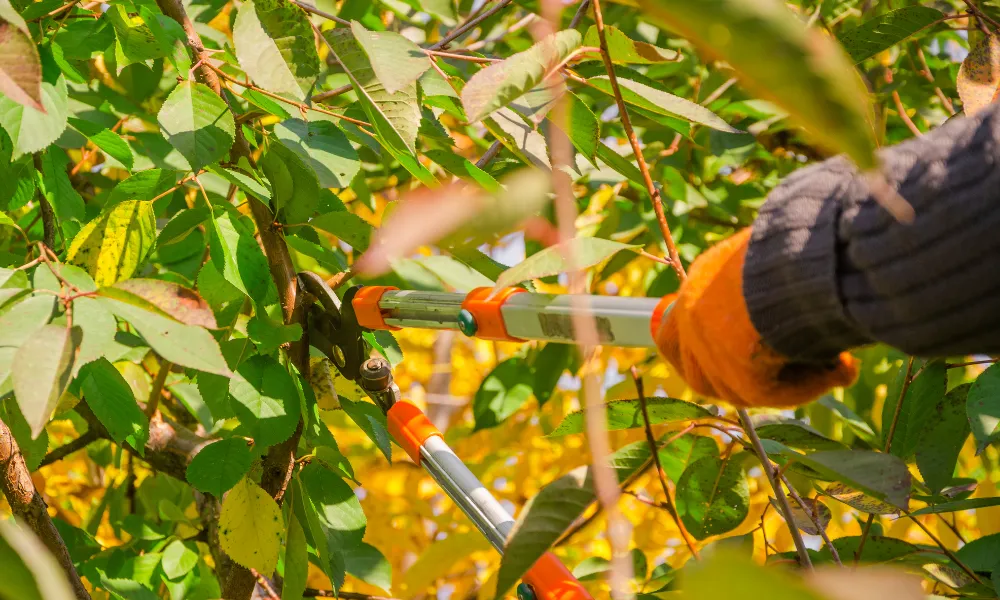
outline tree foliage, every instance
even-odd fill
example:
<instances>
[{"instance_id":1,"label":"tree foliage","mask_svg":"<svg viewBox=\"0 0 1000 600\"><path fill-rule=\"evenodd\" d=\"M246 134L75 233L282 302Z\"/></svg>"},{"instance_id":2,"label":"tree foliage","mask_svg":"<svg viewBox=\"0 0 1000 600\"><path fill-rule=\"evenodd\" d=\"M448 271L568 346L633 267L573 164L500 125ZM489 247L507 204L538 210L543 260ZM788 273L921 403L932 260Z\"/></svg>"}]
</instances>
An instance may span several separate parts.
<instances>
[{"instance_id":1,"label":"tree foliage","mask_svg":"<svg viewBox=\"0 0 1000 600\"><path fill-rule=\"evenodd\" d=\"M110 0L0 0L0 485L12 522L0 522L0 598L251 598L303 598L328 590L353 596L489 598L509 592L538 556L553 549L599 598L614 584L640 598L853 598L888 585L896 596L998 597L1000 502L997 497L1000 369L984 356L918 360L881 346L859 350L864 369L858 383L791 412L754 414L760 448L733 410L698 399L652 350L604 347L590 357L558 345L495 343L418 330L366 333L366 341L393 363L397 384L447 431L448 441L519 518L503 562L451 502L391 444L384 415L303 338L308 327L295 273L308 270L338 280L436 292L515 284L540 292L659 297L677 290L685 265L708 246L750 223L771 188L800 166L843 152L864 169L878 170L874 149L910 138L996 100L1000 86L1000 4L995 0L666 0L557 2L553 0ZM603 506L583 411L588 380L599 373L611 452L606 459L623 494L616 513ZM880 563L908 572L786 574L772 564ZM789 493L769 479L772 461Z\"/></svg>"}]
</instances>

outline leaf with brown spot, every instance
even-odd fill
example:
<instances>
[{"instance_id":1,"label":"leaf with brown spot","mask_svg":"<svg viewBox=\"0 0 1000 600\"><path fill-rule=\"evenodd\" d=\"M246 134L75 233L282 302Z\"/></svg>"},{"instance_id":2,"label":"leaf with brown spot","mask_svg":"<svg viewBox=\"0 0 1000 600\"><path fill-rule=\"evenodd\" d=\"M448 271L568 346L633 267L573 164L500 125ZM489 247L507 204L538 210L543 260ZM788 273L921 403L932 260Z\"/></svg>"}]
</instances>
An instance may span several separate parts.
<instances>
[{"instance_id":1,"label":"leaf with brown spot","mask_svg":"<svg viewBox=\"0 0 1000 600\"><path fill-rule=\"evenodd\" d=\"M973 48L961 65L956 82L957 90L964 106L965 114L972 116L1000 97L1000 36L994 34L985 38Z\"/></svg>"},{"instance_id":2,"label":"leaf with brown spot","mask_svg":"<svg viewBox=\"0 0 1000 600\"><path fill-rule=\"evenodd\" d=\"M810 535L818 535L828 527L832 514L830 509L817 498L803 498L804 506L799 504L790 494L788 500L792 515L792 520L798 529ZM770 503L781 513L781 509L775 499L770 498Z\"/></svg>"},{"instance_id":3,"label":"leaf with brown spot","mask_svg":"<svg viewBox=\"0 0 1000 600\"><path fill-rule=\"evenodd\" d=\"M41 94L42 70L40 59L37 49L27 32L20 29L14 24L0 19L0 92L19 104L30 107L44 113Z\"/></svg>"},{"instance_id":4,"label":"leaf with brown spot","mask_svg":"<svg viewBox=\"0 0 1000 600\"><path fill-rule=\"evenodd\" d=\"M172 318L185 324L213 329L218 327L214 314L205 300L194 290L169 281L137 278L118 282L112 286L103 288L99 291L100 295L119 300Z\"/></svg>"},{"instance_id":5,"label":"leaf with brown spot","mask_svg":"<svg viewBox=\"0 0 1000 600\"><path fill-rule=\"evenodd\" d=\"M870 514L898 514L899 510L898 508L888 503L874 498L841 483L835 483L827 488L824 492L827 495L862 512Z\"/></svg>"}]
</instances>

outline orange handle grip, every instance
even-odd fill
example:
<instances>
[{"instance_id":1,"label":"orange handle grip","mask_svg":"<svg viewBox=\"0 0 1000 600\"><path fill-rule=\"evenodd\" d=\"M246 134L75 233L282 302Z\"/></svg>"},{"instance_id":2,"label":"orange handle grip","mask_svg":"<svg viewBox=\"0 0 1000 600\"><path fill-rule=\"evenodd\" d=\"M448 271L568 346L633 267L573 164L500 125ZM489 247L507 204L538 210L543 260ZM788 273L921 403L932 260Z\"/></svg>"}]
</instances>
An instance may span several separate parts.
<instances>
[{"instance_id":1,"label":"orange handle grip","mask_svg":"<svg viewBox=\"0 0 1000 600\"><path fill-rule=\"evenodd\" d=\"M410 457L418 466L421 462L420 449L428 438L441 435L440 431L435 427L418 407L407 401L398 401L387 411L387 428L391 436Z\"/></svg>"},{"instance_id":2,"label":"orange handle grip","mask_svg":"<svg viewBox=\"0 0 1000 600\"><path fill-rule=\"evenodd\" d=\"M523 581L532 587L537 600L594 600L587 591L560 560L553 553L549 552L543 555L529 570L523 577Z\"/></svg>"},{"instance_id":3,"label":"orange handle grip","mask_svg":"<svg viewBox=\"0 0 1000 600\"><path fill-rule=\"evenodd\" d=\"M512 295L527 291L522 288L508 287L497 290L490 287L482 287L474 289L468 293L461 307L472 316L476 324L476 329L475 337L486 340L523 342L524 340L510 336L506 329L501 311L503 305Z\"/></svg>"}]
</instances>

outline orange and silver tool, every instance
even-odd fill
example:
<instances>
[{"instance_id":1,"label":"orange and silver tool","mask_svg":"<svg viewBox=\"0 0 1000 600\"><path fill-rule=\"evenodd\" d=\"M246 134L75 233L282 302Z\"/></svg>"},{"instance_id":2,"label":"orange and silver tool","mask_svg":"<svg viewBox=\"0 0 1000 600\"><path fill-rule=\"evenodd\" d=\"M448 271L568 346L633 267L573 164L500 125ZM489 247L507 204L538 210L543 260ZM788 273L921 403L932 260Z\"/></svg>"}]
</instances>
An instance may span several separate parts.
<instances>
[{"instance_id":1,"label":"orange and silver tool","mask_svg":"<svg viewBox=\"0 0 1000 600\"><path fill-rule=\"evenodd\" d=\"M298 274L303 289L318 298L321 306L313 306L309 315L309 343L329 357L343 376L357 383L386 415L389 433L414 461L426 470L450 499L455 503L498 552L503 554L506 541L515 522L513 518L444 441L441 434L417 406L401 399L400 390L393 380L389 362L380 357L367 359L368 353L361 335L364 304L352 304L353 299L374 288L353 288L347 291L342 303L319 275L306 272ZM520 600L593 600L591 596L555 555L546 552L524 575L516 591Z\"/></svg>"},{"instance_id":2,"label":"orange and silver tool","mask_svg":"<svg viewBox=\"0 0 1000 600\"><path fill-rule=\"evenodd\" d=\"M375 330L393 330L402 328L457 329L469 336L498 341L544 341L575 344L573 318L579 310L595 318L601 344L630 347L655 347L653 336L667 306L663 299L584 295L559 295L530 293L521 288L477 288L466 294L441 292L404 291L388 286L365 286L350 299L360 326Z\"/></svg>"}]
</instances>

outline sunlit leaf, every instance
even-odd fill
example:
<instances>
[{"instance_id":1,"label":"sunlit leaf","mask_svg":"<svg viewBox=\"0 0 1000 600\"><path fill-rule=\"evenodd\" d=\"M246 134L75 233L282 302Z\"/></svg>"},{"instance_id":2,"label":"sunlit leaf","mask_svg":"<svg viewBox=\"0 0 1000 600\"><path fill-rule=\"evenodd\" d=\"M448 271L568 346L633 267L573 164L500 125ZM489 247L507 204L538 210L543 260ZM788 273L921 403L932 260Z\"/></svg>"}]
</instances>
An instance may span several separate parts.
<instances>
[{"instance_id":1,"label":"sunlit leaf","mask_svg":"<svg viewBox=\"0 0 1000 600\"><path fill-rule=\"evenodd\" d=\"M315 173L311 167L298 153L281 143L272 143L261 161L260 166L271 185L274 212L280 216L282 222L291 223L302 223L309 219L315 211L318 201L320 184Z\"/></svg>"},{"instance_id":2,"label":"sunlit leaf","mask_svg":"<svg viewBox=\"0 0 1000 600\"><path fill-rule=\"evenodd\" d=\"M782 107L820 142L832 150L845 152L863 169L875 166L873 130L868 121L868 94L850 60L836 42L819 31L810 30L779 0L704 0L697 2L682 0L643 0L639 3L674 30L695 44L707 55L726 61L734 68L747 88Z\"/></svg>"},{"instance_id":3,"label":"sunlit leaf","mask_svg":"<svg viewBox=\"0 0 1000 600\"><path fill-rule=\"evenodd\" d=\"M951 390L932 407L931 414L922 431L916 451L916 463L925 483L933 493L937 493L950 483L954 474L960 453L971 431L969 420L966 413L967 396L969 391L969 385L961 385Z\"/></svg>"},{"instance_id":4,"label":"sunlit leaf","mask_svg":"<svg viewBox=\"0 0 1000 600\"><path fill-rule=\"evenodd\" d=\"M891 47L936 22L944 16L939 10L926 6L910 6L890 11L869 20L857 27L841 34L839 40L855 63L859 63Z\"/></svg>"},{"instance_id":5,"label":"sunlit leaf","mask_svg":"<svg viewBox=\"0 0 1000 600\"><path fill-rule=\"evenodd\" d=\"M664 397L651 397L646 402L650 423L654 425L664 423L709 417L713 414L703 406L677 399ZM609 431L638 428L645 427L640 400L617 400L606 403L606 408ZM584 432L584 411L577 411L567 415L559 425L549 436L554 437Z\"/></svg>"},{"instance_id":6,"label":"sunlit leaf","mask_svg":"<svg viewBox=\"0 0 1000 600\"><path fill-rule=\"evenodd\" d=\"M506 106L536 86L557 66L579 47L582 41L580 33L574 30L564 30L545 38L526 51L513 55L498 63L493 64L475 73L466 84L461 93L463 106L470 122L478 121L498 109Z\"/></svg>"},{"instance_id":7,"label":"sunlit leaf","mask_svg":"<svg viewBox=\"0 0 1000 600\"><path fill-rule=\"evenodd\" d=\"M261 573L271 575L276 567L285 532L284 520L279 506L263 489L247 478L243 478L229 493L223 502L219 523L219 537L222 548L230 558L242 566L255 569Z\"/></svg>"},{"instance_id":8,"label":"sunlit leaf","mask_svg":"<svg viewBox=\"0 0 1000 600\"><path fill-rule=\"evenodd\" d=\"M279 141L291 150L310 166L318 178L320 187L329 188L346 188L357 174L361 165L357 153L344 134L336 125L328 121L313 121L309 122L298 119L288 119L275 126L274 132Z\"/></svg>"},{"instance_id":9,"label":"sunlit leaf","mask_svg":"<svg viewBox=\"0 0 1000 600\"><path fill-rule=\"evenodd\" d=\"M14 357L18 348L33 336L33 334L49 322L53 314L56 303L55 297L47 295L39 295L24 300L0 316L0 385L10 375Z\"/></svg>"},{"instance_id":10,"label":"sunlit leaf","mask_svg":"<svg viewBox=\"0 0 1000 600\"><path fill-rule=\"evenodd\" d=\"M733 590L762 590L770 600L820 600L824 597L818 591L814 592L799 578L781 569L764 568L754 562L750 557L734 549L719 548L706 563L690 570L684 578L684 584L678 597L683 600L714 600L733 595Z\"/></svg>"},{"instance_id":11,"label":"sunlit leaf","mask_svg":"<svg viewBox=\"0 0 1000 600\"><path fill-rule=\"evenodd\" d=\"M575 238L547 248L529 257L522 262L503 272L497 281L497 287L501 288L515 285L526 280L540 278L558 274L574 268L588 268L602 262L622 250L636 250L636 246L599 238Z\"/></svg>"},{"instance_id":12,"label":"sunlit leaf","mask_svg":"<svg viewBox=\"0 0 1000 600\"><path fill-rule=\"evenodd\" d=\"M211 309L202 297L194 290L169 281L137 278L118 282L112 286L99 290L100 295L122 301L153 312L159 312L185 324L213 329L217 327L215 317Z\"/></svg>"},{"instance_id":13,"label":"sunlit leaf","mask_svg":"<svg viewBox=\"0 0 1000 600\"><path fill-rule=\"evenodd\" d=\"M516 112L507 106L495 111L488 117L483 119L483 125L512 153L525 164L531 165L547 170L551 168L545 137Z\"/></svg>"},{"instance_id":14,"label":"sunlit leaf","mask_svg":"<svg viewBox=\"0 0 1000 600\"><path fill-rule=\"evenodd\" d=\"M626 102L655 113L679 118L688 121L704 125L713 129L729 133L742 133L710 110L698 104L658 89L649 86L643 83L625 78L619 78L618 82L623 98ZM589 79L590 84L608 94L613 93L610 81L606 75Z\"/></svg>"},{"instance_id":15,"label":"sunlit leaf","mask_svg":"<svg viewBox=\"0 0 1000 600\"><path fill-rule=\"evenodd\" d=\"M169 95L159 111L158 120L162 134L187 161L191 170L197 170L221 159L232 147L235 137L235 124L233 115L225 101L217 95L206 85L188 80L179 84Z\"/></svg>"},{"instance_id":16,"label":"sunlit leaf","mask_svg":"<svg viewBox=\"0 0 1000 600\"><path fill-rule=\"evenodd\" d=\"M54 84L44 80L41 84L41 99L44 112L23 105L10 97L0 94L0 125L10 137L14 145L13 158L41 150L56 140L66 128L68 111L68 98L66 80L61 74Z\"/></svg>"},{"instance_id":17,"label":"sunlit leaf","mask_svg":"<svg viewBox=\"0 0 1000 600\"><path fill-rule=\"evenodd\" d=\"M32 531L31 527L19 520L6 520L0 521L0 564L4 564L4 577L0 579L0 597L22 600L72 600L77 598L62 568L50 551Z\"/></svg>"},{"instance_id":18,"label":"sunlit leaf","mask_svg":"<svg viewBox=\"0 0 1000 600\"><path fill-rule=\"evenodd\" d=\"M421 48L400 34L391 31L379 32L368 31L358 21L352 21L351 30L357 42L367 54L376 76L389 94L394 94L410 86L426 71L431 68L431 61Z\"/></svg>"},{"instance_id":19,"label":"sunlit leaf","mask_svg":"<svg viewBox=\"0 0 1000 600\"><path fill-rule=\"evenodd\" d=\"M987 107L1000 96L1000 37L995 33L984 38L973 48L963 62L959 70L956 86L966 114L973 115Z\"/></svg>"},{"instance_id":20,"label":"sunlit leaf","mask_svg":"<svg viewBox=\"0 0 1000 600\"><path fill-rule=\"evenodd\" d=\"M483 380L473 399L472 408L477 430L495 427L515 412L532 396L534 377L524 358L515 357L506 360L497 365Z\"/></svg>"},{"instance_id":21,"label":"sunlit leaf","mask_svg":"<svg viewBox=\"0 0 1000 600\"><path fill-rule=\"evenodd\" d=\"M80 231L69 246L67 257L68 261L85 269L99 286L111 285L118 281L130 278L145 261L154 244L156 230L152 202L126 201L116 205L96 219L87 223Z\"/></svg>"},{"instance_id":22,"label":"sunlit leaf","mask_svg":"<svg viewBox=\"0 0 1000 600\"><path fill-rule=\"evenodd\" d=\"M79 119L68 119L69 124L85 136L98 148L103 152L123 165L128 170L133 169L134 157L132 150L124 139L116 133L95 123Z\"/></svg>"},{"instance_id":23,"label":"sunlit leaf","mask_svg":"<svg viewBox=\"0 0 1000 600\"><path fill-rule=\"evenodd\" d=\"M979 375L968 391L967 402L967 414L977 446L977 453L981 453L988 445L1000 438L1000 432L997 427L1000 423L1000 364L994 364Z\"/></svg>"},{"instance_id":24,"label":"sunlit leaf","mask_svg":"<svg viewBox=\"0 0 1000 600\"><path fill-rule=\"evenodd\" d=\"M302 600L307 585L309 568L308 546L303 527L296 516L292 514L289 519L287 539L284 560L284 567L282 591L282 600Z\"/></svg>"},{"instance_id":25,"label":"sunlit leaf","mask_svg":"<svg viewBox=\"0 0 1000 600\"><path fill-rule=\"evenodd\" d=\"M246 360L238 367L236 375L229 382L229 392L234 401L232 405L246 431L257 443L264 447L279 443L291 436L299 420L300 410L299 398L292 377L285 368L274 359L268 356L257 355Z\"/></svg>"},{"instance_id":26,"label":"sunlit leaf","mask_svg":"<svg viewBox=\"0 0 1000 600\"><path fill-rule=\"evenodd\" d=\"M107 430L113 440L119 443L127 442L142 453L149 436L149 420L138 405L132 390L120 372L105 358L100 358L86 366L81 372L83 392L87 400L87 404Z\"/></svg>"},{"instance_id":27,"label":"sunlit leaf","mask_svg":"<svg viewBox=\"0 0 1000 600\"><path fill-rule=\"evenodd\" d=\"M228 282L245 294L254 302L262 305L271 299L276 299L277 293L269 272L266 259L254 236L253 223L247 218L234 211L216 208L211 222L210 251L212 263Z\"/></svg>"},{"instance_id":28,"label":"sunlit leaf","mask_svg":"<svg viewBox=\"0 0 1000 600\"><path fill-rule=\"evenodd\" d=\"M910 493L911 477L903 461L892 455L878 452L847 450L845 451L827 451L795 456L796 460L835 480L839 481L900 508L907 506Z\"/></svg>"},{"instance_id":29,"label":"sunlit leaf","mask_svg":"<svg viewBox=\"0 0 1000 600\"><path fill-rule=\"evenodd\" d=\"M160 563L166 576L170 579L175 580L182 578L194 569L198 562L199 555L193 543L190 546L186 543L180 540L174 540L164 549L161 561ZM195 549L191 549L193 545Z\"/></svg>"},{"instance_id":30,"label":"sunlit leaf","mask_svg":"<svg viewBox=\"0 0 1000 600\"><path fill-rule=\"evenodd\" d=\"M923 433L930 420L935 418L935 407L939 407L945 396L947 377L947 370L943 362L939 360L928 363L913 379L906 391L897 415L896 407L902 386L902 378L906 376L906 368L901 368L894 385L888 391L882 414L882 445L886 444L890 431L893 431L891 453L904 459L909 459L917 448L924 442Z\"/></svg>"},{"instance_id":31,"label":"sunlit leaf","mask_svg":"<svg viewBox=\"0 0 1000 600\"><path fill-rule=\"evenodd\" d=\"M11 367L14 392L22 414L30 426L32 438L36 438L52 416L63 393L69 384L74 362L82 339L82 330L78 327L68 328L64 326L49 324L35 331L16 351Z\"/></svg>"},{"instance_id":32,"label":"sunlit leaf","mask_svg":"<svg viewBox=\"0 0 1000 600\"><path fill-rule=\"evenodd\" d=\"M297 100L304 100L311 92L320 71L320 62L308 16L304 10L288 0L254 0L243 3L238 12L232 28L236 54L241 67L261 87L271 92L287 96Z\"/></svg>"},{"instance_id":33,"label":"sunlit leaf","mask_svg":"<svg viewBox=\"0 0 1000 600\"><path fill-rule=\"evenodd\" d=\"M652 64L666 62L675 62L683 58L677 51L660 48L651 44L631 39L618 28L611 25L605 25L605 32L609 52L612 62L626 64ZM600 39L597 26L593 25L587 30L582 45L590 47L600 47Z\"/></svg>"}]
</instances>

